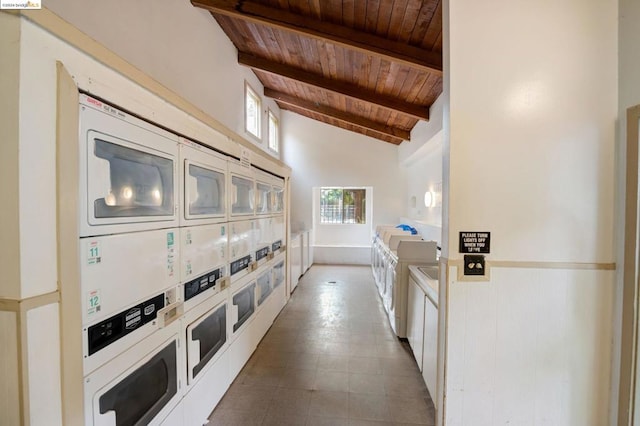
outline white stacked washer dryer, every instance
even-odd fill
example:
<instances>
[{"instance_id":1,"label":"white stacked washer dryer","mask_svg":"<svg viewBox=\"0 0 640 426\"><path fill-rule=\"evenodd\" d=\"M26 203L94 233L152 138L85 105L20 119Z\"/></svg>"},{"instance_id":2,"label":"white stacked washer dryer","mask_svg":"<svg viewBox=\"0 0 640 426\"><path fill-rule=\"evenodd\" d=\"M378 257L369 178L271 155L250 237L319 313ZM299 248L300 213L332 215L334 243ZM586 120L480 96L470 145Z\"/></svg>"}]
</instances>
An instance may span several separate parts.
<instances>
[{"instance_id":1,"label":"white stacked washer dryer","mask_svg":"<svg viewBox=\"0 0 640 426\"><path fill-rule=\"evenodd\" d=\"M180 148L180 174L183 183L180 200L181 293L184 299L185 314L182 320L182 329L186 342L186 390L183 404L185 424L205 424L213 406L219 402L232 379L229 374L227 313L229 292L227 210L226 200L227 184L227 158L211 150L182 138Z\"/></svg>"},{"instance_id":2,"label":"white stacked washer dryer","mask_svg":"<svg viewBox=\"0 0 640 426\"><path fill-rule=\"evenodd\" d=\"M183 339L178 319L182 313L182 298L178 289L179 276L178 209L178 140L176 136L124 113L96 99L81 94L80 101L80 228L83 356L85 423L99 425L122 424L159 424L170 415L182 418L179 410L172 412L182 398L184 361L181 349Z\"/></svg>"},{"instance_id":3,"label":"white stacked washer dryer","mask_svg":"<svg viewBox=\"0 0 640 426\"><path fill-rule=\"evenodd\" d=\"M242 166L239 162L231 160L228 162L230 182L229 186L230 211L229 237L230 257L230 274L232 282L239 280L254 271L256 267L255 254L256 233L255 212L255 180L254 171L249 167Z\"/></svg>"},{"instance_id":4,"label":"white stacked washer dryer","mask_svg":"<svg viewBox=\"0 0 640 426\"><path fill-rule=\"evenodd\" d=\"M177 136L89 96L80 97L80 242L80 290L82 294L82 309L84 417L87 425L151 424L169 426L207 424L207 419L285 304L285 265L284 180L195 142Z\"/></svg>"}]
</instances>

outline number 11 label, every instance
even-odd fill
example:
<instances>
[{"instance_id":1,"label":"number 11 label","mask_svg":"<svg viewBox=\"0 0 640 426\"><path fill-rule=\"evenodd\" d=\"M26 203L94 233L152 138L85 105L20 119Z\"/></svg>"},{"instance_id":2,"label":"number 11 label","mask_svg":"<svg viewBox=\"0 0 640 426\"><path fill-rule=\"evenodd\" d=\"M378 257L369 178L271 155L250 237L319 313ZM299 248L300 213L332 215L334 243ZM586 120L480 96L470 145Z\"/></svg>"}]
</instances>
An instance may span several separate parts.
<instances>
[{"instance_id":1,"label":"number 11 label","mask_svg":"<svg viewBox=\"0 0 640 426\"><path fill-rule=\"evenodd\" d=\"M98 241L90 241L87 248L88 252L87 253L87 261L88 265L92 265L97 264L101 262L101 254L100 245Z\"/></svg>"}]
</instances>

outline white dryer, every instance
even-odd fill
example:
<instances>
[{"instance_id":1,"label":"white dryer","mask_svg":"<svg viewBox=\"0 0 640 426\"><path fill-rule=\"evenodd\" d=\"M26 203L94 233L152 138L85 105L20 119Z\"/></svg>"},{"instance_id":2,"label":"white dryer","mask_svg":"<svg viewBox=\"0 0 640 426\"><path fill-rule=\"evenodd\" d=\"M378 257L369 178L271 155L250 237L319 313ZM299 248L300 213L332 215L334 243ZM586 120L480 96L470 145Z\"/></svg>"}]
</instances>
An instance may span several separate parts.
<instances>
[{"instance_id":1,"label":"white dryer","mask_svg":"<svg viewBox=\"0 0 640 426\"><path fill-rule=\"evenodd\" d=\"M264 264L273 257L272 252L272 242L273 218L269 217L262 217L255 220L255 260L258 266L260 266Z\"/></svg>"},{"instance_id":2,"label":"white dryer","mask_svg":"<svg viewBox=\"0 0 640 426\"><path fill-rule=\"evenodd\" d=\"M229 181L229 203L230 201L229 216L229 220L240 220L254 217L255 213L255 178L253 169L241 165L239 161L232 159L228 159Z\"/></svg>"},{"instance_id":3,"label":"white dryer","mask_svg":"<svg viewBox=\"0 0 640 426\"><path fill-rule=\"evenodd\" d=\"M284 252L285 248L285 225L284 216L280 214L273 217L270 223L271 239L271 251L276 255L279 253Z\"/></svg>"},{"instance_id":4,"label":"white dryer","mask_svg":"<svg viewBox=\"0 0 640 426\"><path fill-rule=\"evenodd\" d=\"M84 342L84 373L89 373L151 332L149 323L155 319L158 310L172 304L180 303L182 299L177 289L179 277L177 229L158 230L84 238L80 239L80 285L82 297L82 318Z\"/></svg>"},{"instance_id":5,"label":"white dryer","mask_svg":"<svg viewBox=\"0 0 640 426\"><path fill-rule=\"evenodd\" d=\"M183 184L180 193L180 226L191 226L201 224L207 224L223 222L227 220L226 194L227 190L227 157L191 141L182 138L180 146L180 174Z\"/></svg>"},{"instance_id":6,"label":"white dryer","mask_svg":"<svg viewBox=\"0 0 640 426\"><path fill-rule=\"evenodd\" d=\"M252 272L256 268L255 255L256 224L254 220L246 220L244 221L231 222L228 224L229 230L229 251L230 275L232 283Z\"/></svg>"},{"instance_id":7,"label":"white dryer","mask_svg":"<svg viewBox=\"0 0 640 426\"><path fill-rule=\"evenodd\" d=\"M80 132L79 136L80 176L80 237L92 236L178 226L178 181L177 177L178 137L155 126L131 116L103 102L86 95L80 95Z\"/></svg>"},{"instance_id":8,"label":"white dryer","mask_svg":"<svg viewBox=\"0 0 640 426\"><path fill-rule=\"evenodd\" d=\"M86 377L84 381L84 396L85 424L97 426L136 425L159 425L172 413L182 398L184 378L184 362L181 342L180 321L175 321L165 327L160 329L109 361Z\"/></svg>"},{"instance_id":9,"label":"white dryer","mask_svg":"<svg viewBox=\"0 0 640 426\"><path fill-rule=\"evenodd\" d=\"M271 175L260 170L254 169L256 180L256 216L272 214L273 207L272 190L271 182L272 178Z\"/></svg>"},{"instance_id":10,"label":"white dryer","mask_svg":"<svg viewBox=\"0 0 640 426\"><path fill-rule=\"evenodd\" d=\"M207 417L222 398L234 378L230 375L228 350L229 346L228 331L228 316L229 306L228 289L208 298L185 314L183 321L184 334L186 338L186 363L187 385L186 394L183 400L184 410L184 425L203 425L207 423Z\"/></svg>"},{"instance_id":11,"label":"white dryer","mask_svg":"<svg viewBox=\"0 0 640 426\"><path fill-rule=\"evenodd\" d=\"M276 214L282 214L284 211L285 200L284 185L284 179L278 177L272 176L272 197L271 213Z\"/></svg>"},{"instance_id":12,"label":"white dryer","mask_svg":"<svg viewBox=\"0 0 640 426\"><path fill-rule=\"evenodd\" d=\"M185 303L185 310L189 310L203 299L228 287L230 281L228 269L228 223L191 226L180 228L180 252L181 256L180 281L182 285L182 293Z\"/></svg>"}]
</instances>

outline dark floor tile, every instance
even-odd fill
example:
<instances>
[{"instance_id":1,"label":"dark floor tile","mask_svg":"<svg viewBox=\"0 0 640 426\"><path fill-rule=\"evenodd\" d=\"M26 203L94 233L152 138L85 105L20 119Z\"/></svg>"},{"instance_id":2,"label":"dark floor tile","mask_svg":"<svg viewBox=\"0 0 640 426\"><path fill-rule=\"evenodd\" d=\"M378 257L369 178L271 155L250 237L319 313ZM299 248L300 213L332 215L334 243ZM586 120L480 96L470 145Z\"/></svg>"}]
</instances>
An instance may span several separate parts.
<instances>
[{"instance_id":1,"label":"dark floor tile","mask_svg":"<svg viewBox=\"0 0 640 426\"><path fill-rule=\"evenodd\" d=\"M317 391L312 394L309 415L317 417L325 417L348 418L349 413L348 406L348 392Z\"/></svg>"},{"instance_id":2,"label":"dark floor tile","mask_svg":"<svg viewBox=\"0 0 640 426\"><path fill-rule=\"evenodd\" d=\"M315 390L316 388L315 384L316 380L316 370L286 369L281 378L278 387L292 389L296 389Z\"/></svg>"},{"instance_id":3,"label":"dark floor tile","mask_svg":"<svg viewBox=\"0 0 640 426\"><path fill-rule=\"evenodd\" d=\"M322 371L317 373L316 380L316 389L320 391L349 392L349 376L347 372L326 371Z\"/></svg>"},{"instance_id":4,"label":"dark floor tile","mask_svg":"<svg viewBox=\"0 0 640 426\"><path fill-rule=\"evenodd\" d=\"M377 420L386 421L391 419L386 397L382 395L365 394L349 393L349 419L358 419Z\"/></svg>"},{"instance_id":5,"label":"dark floor tile","mask_svg":"<svg viewBox=\"0 0 640 426\"><path fill-rule=\"evenodd\" d=\"M427 405L425 399L395 398L387 398L387 401L391 417L394 422L405 423L431 425L435 425L435 411Z\"/></svg>"},{"instance_id":6,"label":"dark floor tile","mask_svg":"<svg viewBox=\"0 0 640 426\"><path fill-rule=\"evenodd\" d=\"M266 410L252 410L248 411L244 410L215 410L210 419L208 426L258 426L262 424L266 414Z\"/></svg>"},{"instance_id":7,"label":"dark floor tile","mask_svg":"<svg viewBox=\"0 0 640 426\"><path fill-rule=\"evenodd\" d=\"M349 426L349 420L346 418L319 417L315 416L310 416L307 420L306 426Z\"/></svg>"}]
</instances>

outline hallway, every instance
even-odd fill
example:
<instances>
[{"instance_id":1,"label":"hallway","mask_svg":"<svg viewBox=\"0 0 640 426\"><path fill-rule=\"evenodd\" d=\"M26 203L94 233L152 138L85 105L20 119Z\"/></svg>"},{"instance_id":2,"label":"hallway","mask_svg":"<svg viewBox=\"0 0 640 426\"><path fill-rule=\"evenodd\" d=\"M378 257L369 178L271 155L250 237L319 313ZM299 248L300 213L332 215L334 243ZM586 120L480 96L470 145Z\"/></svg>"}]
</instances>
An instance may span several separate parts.
<instances>
[{"instance_id":1,"label":"hallway","mask_svg":"<svg viewBox=\"0 0 640 426\"><path fill-rule=\"evenodd\" d=\"M370 266L330 266L314 265L301 279L290 300L210 417L210 425L279 425L337 426L435 424L434 406L407 343L401 342L393 335L375 288Z\"/></svg>"}]
</instances>

